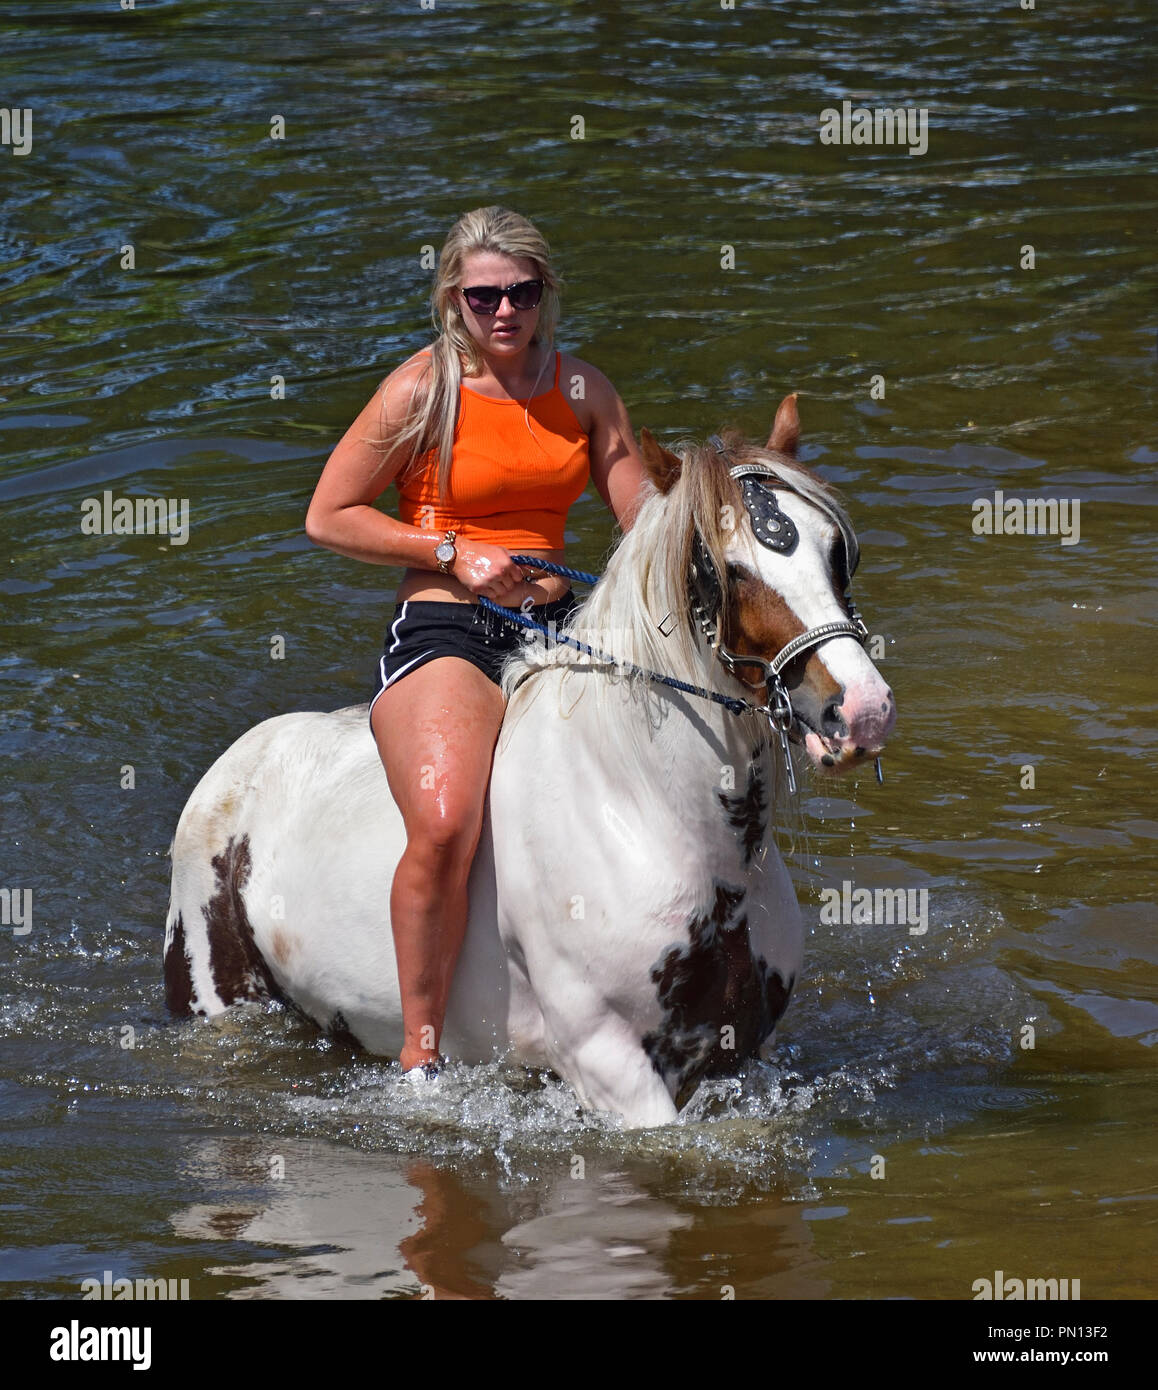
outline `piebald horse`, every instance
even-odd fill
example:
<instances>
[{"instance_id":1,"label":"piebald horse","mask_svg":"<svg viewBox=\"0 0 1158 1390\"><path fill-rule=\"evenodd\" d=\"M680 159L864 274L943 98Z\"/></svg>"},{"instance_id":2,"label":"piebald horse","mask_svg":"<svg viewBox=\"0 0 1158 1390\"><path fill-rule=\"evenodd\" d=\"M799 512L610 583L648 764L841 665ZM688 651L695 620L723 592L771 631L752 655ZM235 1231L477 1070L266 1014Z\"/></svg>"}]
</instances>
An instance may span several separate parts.
<instances>
[{"instance_id":1,"label":"piebald horse","mask_svg":"<svg viewBox=\"0 0 1158 1390\"><path fill-rule=\"evenodd\" d=\"M653 487L593 591L558 634L535 634L504 666L505 717L496 748L483 828L469 883L469 921L440 1044L445 1054L474 1064L501 1055L558 1073L589 1109L611 1112L630 1128L671 1123L704 1077L733 1071L768 1042L802 967L802 917L769 823L791 738L820 768L844 770L879 754L896 718L892 694L862 649L865 632L847 591L859 552L848 518L822 480L794 459L800 429L794 395L783 401L766 448L730 435L672 453L642 431L642 451ZM267 720L241 737L205 774L183 811L175 837L165 953L166 1000L173 1013L215 1015L240 1000L280 997L320 1025L376 1054L398 1055L403 1031L388 903L393 872L406 838L361 706L328 713L295 713ZM695 689L659 683L657 672Z\"/></svg>"}]
</instances>

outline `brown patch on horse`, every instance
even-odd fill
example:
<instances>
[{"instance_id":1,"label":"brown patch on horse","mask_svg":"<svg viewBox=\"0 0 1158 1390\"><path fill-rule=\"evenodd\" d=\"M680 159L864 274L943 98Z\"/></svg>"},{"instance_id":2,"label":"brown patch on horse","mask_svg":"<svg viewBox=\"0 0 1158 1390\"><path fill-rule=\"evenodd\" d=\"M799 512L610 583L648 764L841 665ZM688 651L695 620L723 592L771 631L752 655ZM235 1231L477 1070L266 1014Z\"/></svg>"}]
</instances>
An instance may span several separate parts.
<instances>
[{"instance_id":1,"label":"brown patch on horse","mask_svg":"<svg viewBox=\"0 0 1158 1390\"><path fill-rule=\"evenodd\" d=\"M737 565L728 565L728 589L723 630L723 644L733 651L771 659L791 641L806 630L784 599L757 576Z\"/></svg>"},{"instance_id":2,"label":"brown patch on horse","mask_svg":"<svg viewBox=\"0 0 1158 1390\"><path fill-rule=\"evenodd\" d=\"M280 965L287 965L290 957L297 948L297 942L284 928L278 927L273 930L271 945L271 951L274 958Z\"/></svg>"},{"instance_id":3,"label":"brown patch on horse","mask_svg":"<svg viewBox=\"0 0 1158 1390\"><path fill-rule=\"evenodd\" d=\"M351 1029L343 1013L339 1010L335 1012L325 1030L334 1041L354 1051L363 1051L362 1045Z\"/></svg>"},{"instance_id":4,"label":"brown patch on horse","mask_svg":"<svg viewBox=\"0 0 1158 1390\"><path fill-rule=\"evenodd\" d=\"M238 1001L282 997L268 966L257 947L241 894L250 877L252 865L248 835L242 835L238 841L231 836L224 851L211 860L216 882L216 891L202 907L210 948L210 967L217 995L223 1005L228 1006Z\"/></svg>"},{"instance_id":5,"label":"brown patch on horse","mask_svg":"<svg viewBox=\"0 0 1158 1390\"><path fill-rule=\"evenodd\" d=\"M192 1012L193 988L191 974L191 964L188 955L182 914L178 914L168 946L165 951L163 968L166 1004L171 1013L180 1016L189 1016Z\"/></svg>"},{"instance_id":6,"label":"brown patch on horse","mask_svg":"<svg viewBox=\"0 0 1158 1390\"><path fill-rule=\"evenodd\" d=\"M748 767L745 788L732 794L721 791L716 793L730 825L739 835L743 856L742 862L745 867L750 864L754 855L764 841L768 826L767 813L769 796L764 763L754 755Z\"/></svg>"},{"instance_id":7,"label":"brown patch on horse","mask_svg":"<svg viewBox=\"0 0 1158 1390\"><path fill-rule=\"evenodd\" d=\"M770 661L792 640L807 630L782 597L756 576L733 564L729 569L729 581L722 644L738 654L755 655ZM793 689L807 681L809 692L820 708L843 693L843 688L831 675L818 651L810 650L789 663L782 674L786 685ZM758 679L760 667L741 668L743 679ZM794 682L789 678L795 666L800 670L800 680Z\"/></svg>"},{"instance_id":8,"label":"brown patch on horse","mask_svg":"<svg viewBox=\"0 0 1158 1390\"><path fill-rule=\"evenodd\" d=\"M645 1035L641 1044L680 1108L686 1104L705 1075L729 1075L758 1050L785 1009L795 978L784 981L778 971L770 970L763 956L753 956L742 888L732 888L716 880L714 902L709 912L689 922L687 943L669 948L650 971L665 1016L659 1026Z\"/></svg>"}]
</instances>

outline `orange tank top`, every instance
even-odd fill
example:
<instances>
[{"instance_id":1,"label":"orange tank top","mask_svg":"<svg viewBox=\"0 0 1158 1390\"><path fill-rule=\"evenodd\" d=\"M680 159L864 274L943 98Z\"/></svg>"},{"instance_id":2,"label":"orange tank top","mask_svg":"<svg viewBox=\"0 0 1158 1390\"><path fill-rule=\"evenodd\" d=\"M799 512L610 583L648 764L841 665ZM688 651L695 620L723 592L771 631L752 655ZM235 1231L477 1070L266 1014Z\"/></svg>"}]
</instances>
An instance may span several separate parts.
<instances>
[{"instance_id":1,"label":"orange tank top","mask_svg":"<svg viewBox=\"0 0 1158 1390\"><path fill-rule=\"evenodd\" d=\"M458 419L449 480L449 497L437 498L438 452L427 454L421 474L400 486L399 518L408 525L440 531L454 529L461 537L492 543L508 549L559 550L564 547L564 527L568 511L585 490L589 477L588 438L559 386L560 356L556 351L554 387L525 401L488 399L462 382Z\"/></svg>"}]
</instances>

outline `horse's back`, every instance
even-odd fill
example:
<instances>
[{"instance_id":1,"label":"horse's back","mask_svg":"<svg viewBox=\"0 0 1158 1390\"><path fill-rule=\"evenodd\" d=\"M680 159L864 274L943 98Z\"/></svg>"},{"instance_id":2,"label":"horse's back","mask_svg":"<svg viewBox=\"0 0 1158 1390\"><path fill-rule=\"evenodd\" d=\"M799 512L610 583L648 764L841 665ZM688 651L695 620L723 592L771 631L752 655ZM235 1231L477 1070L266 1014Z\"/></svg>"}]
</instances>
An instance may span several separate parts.
<instances>
[{"instance_id":1,"label":"horse's back","mask_svg":"<svg viewBox=\"0 0 1158 1390\"><path fill-rule=\"evenodd\" d=\"M401 1011L390 911L391 883L405 843L405 829L376 750L364 705L330 712L291 713L265 721L244 734L211 767L194 790L179 821L172 849L173 871L165 950L166 997L173 1013L213 1015L240 1001L282 997L333 1034L349 1037L374 1054L397 1055L402 1043ZM506 1044L507 980L505 961L495 928L495 892L488 817L470 885L471 919L448 1009L443 1044L450 1054L481 1061Z\"/></svg>"},{"instance_id":2,"label":"horse's back","mask_svg":"<svg viewBox=\"0 0 1158 1390\"><path fill-rule=\"evenodd\" d=\"M269 719L245 733L214 763L196 787L179 820L172 850L173 867L165 962L167 1003L174 1012L214 1014L241 1000L286 996L325 1027L343 1028L328 1000L346 969L364 972L365 960L344 968L341 949L328 961L318 939L336 918L357 923L367 900L388 901L390 878L402 841L402 824L374 750L363 705L328 713L296 713ZM387 916L380 913L378 937L391 971L394 963ZM377 853L350 858L367 839L377 844Z\"/></svg>"}]
</instances>

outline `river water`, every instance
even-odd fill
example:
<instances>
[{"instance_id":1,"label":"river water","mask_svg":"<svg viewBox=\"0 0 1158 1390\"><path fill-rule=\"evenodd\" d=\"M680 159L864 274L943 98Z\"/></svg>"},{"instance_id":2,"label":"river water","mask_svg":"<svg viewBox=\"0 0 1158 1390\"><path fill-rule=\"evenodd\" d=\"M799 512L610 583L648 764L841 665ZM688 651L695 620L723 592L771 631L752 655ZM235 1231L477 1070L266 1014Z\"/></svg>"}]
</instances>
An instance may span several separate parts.
<instances>
[{"instance_id":1,"label":"river water","mask_svg":"<svg viewBox=\"0 0 1158 1390\"><path fill-rule=\"evenodd\" d=\"M789 4L370 3L141 0L134 10L42 0L3 10L0 98L33 114L28 152L0 146L0 551L2 999L0 1003L0 1278L9 1297L75 1297L92 1276L189 1278L192 1297L704 1298L966 1298L991 1274L1079 1279L1083 1299L1153 1297L1158 996L1155 656L1155 47L1152 8L1144 3ZM184 800L216 755L263 717L363 701L399 575L312 548L301 520L326 455L386 371L429 338L421 255L465 209L495 200L526 212L551 238L567 283L559 342L607 372L639 425L668 441L732 425L765 434L781 395L799 391L807 458L846 494L864 549L856 588L901 710L884 781L807 782L785 841L809 925L806 968L770 1061L701 1091L676 1127L636 1136L578 1112L566 1086L507 1066L453 1067L428 1095L270 1006L209 1023L166 1019L160 973L170 840ZM821 922L821 889L848 881L927 891L928 929ZM82 502L104 492L189 500L189 537L81 534ZM820 112L852 106L927 109L928 150L820 143ZM973 502L996 494L1080 503L1080 534L975 535ZM600 569L615 531L593 491L571 513L571 563Z\"/></svg>"}]
</instances>

